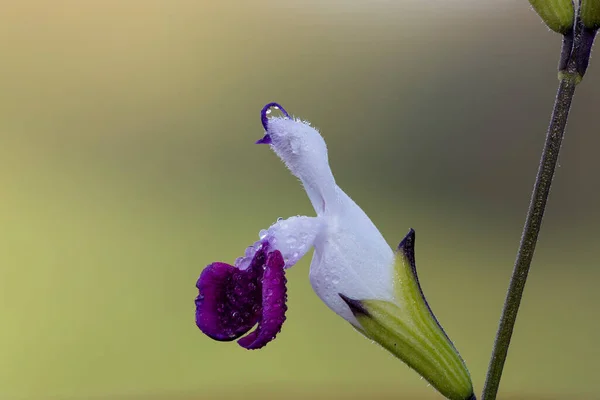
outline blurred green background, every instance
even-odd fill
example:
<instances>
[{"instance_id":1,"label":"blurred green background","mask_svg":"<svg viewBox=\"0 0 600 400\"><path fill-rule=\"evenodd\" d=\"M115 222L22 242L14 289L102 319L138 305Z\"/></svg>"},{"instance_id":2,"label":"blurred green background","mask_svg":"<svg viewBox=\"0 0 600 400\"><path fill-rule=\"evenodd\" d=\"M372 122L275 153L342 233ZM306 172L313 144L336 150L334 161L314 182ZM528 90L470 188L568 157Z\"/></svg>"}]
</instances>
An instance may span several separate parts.
<instances>
[{"instance_id":1,"label":"blurred green background","mask_svg":"<svg viewBox=\"0 0 600 400\"><path fill-rule=\"evenodd\" d=\"M217 260L231 262L278 217L314 213L304 191L267 147L252 145L263 134L258 111L272 100L320 128L329 145L331 164L340 186L363 207L393 246L413 227L417 233L417 264L431 306L464 357L480 392L532 185L557 84L556 69L560 38L545 28L526 1L240 0L217 2L202 0L7 0L0 5L0 399L189 399L302 398L345 399L440 398L419 376L362 337L318 301L308 281L309 256L289 271L289 313L281 335L263 351L247 352L235 344L216 343L199 333L194 323L195 282L204 265ZM550 202L502 383L502 398L600 399L598 336L600 211L598 104L600 100L600 61L593 58L585 80L578 89Z\"/></svg>"}]
</instances>

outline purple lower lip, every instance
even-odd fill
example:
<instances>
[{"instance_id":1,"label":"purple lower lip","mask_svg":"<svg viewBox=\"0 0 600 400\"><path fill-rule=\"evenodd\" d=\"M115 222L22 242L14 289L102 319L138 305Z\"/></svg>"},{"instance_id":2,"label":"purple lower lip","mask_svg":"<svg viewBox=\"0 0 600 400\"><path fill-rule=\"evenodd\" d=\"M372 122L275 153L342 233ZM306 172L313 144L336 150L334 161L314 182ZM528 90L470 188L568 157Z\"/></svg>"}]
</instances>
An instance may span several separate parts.
<instances>
[{"instance_id":1,"label":"purple lower lip","mask_svg":"<svg viewBox=\"0 0 600 400\"><path fill-rule=\"evenodd\" d=\"M262 300L262 288L261 284L262 270L266 257L265 251L260 251L255 256L250 266L244 271L225 263L215 262L206 267L202 272L196 285L199 291L199 295L196 299L196 324L201 331L213 339L220 341L232 341L247 333L259 320Z\"/></svg>"},{"instance_id":2,"label":"purple lower lip","mask_svg":"<svg viewBox=\"0 0 600 400\"><path fill-rule=\"evenodd\" d=\"M199 294L196 300L196 324L203 333L217 341L232 341L246 334L254 325L259 324L254 331L237 342L246 349L259 349L272 341L279 332L285 319L286 305L286 292L285 263L280 252L276 250L267 254L267 246L263 246L254 256L248 268L243 270L225 263L216 262L211 264L204 269L197 283Z\"/></svg>"},{"instance_id":3,"label":"purple lower lip","mask_svg":"<svg viewBox=\"0 0 600 400\"><path fill-rule=\"evenodd\" d=\"M274 339L279 332L286 318L285 313L287 309L286 302L287 296L286 291L286 282L283 257L279 251L275 251L268 254L262 285L262 314L257 328L250 334L238 340L238 344L244 348L252 350L261 348Z\"/></svg>"}]
</instances>

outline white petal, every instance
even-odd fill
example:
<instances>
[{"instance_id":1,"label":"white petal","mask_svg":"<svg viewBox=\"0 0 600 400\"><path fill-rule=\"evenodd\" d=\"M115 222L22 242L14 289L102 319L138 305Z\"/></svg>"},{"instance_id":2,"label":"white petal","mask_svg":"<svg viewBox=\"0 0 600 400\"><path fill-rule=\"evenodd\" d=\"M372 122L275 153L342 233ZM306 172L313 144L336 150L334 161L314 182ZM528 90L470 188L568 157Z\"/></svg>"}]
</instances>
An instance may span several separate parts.
<instances>
[{"instance_id":1,"label":"white petal","mask_svg":"<svg viewBox=\"0 0 600 400\"><path fill-rule=\"evenodd\" d=\"M394 253L375 226L362 210L337 185L329 165L326 144L319 132L307 123L289 118L274 118L268 120L267 133L271 138L271 147L295 176L301 180L317 214L322 218L323 234L316 237L314 242L315 250L310 272L310 281L317 295L335 312L356 326L358 322L345 302L340 298L339 292L353 299L366 299L394 301L393 281Z\"/></svg>"},{"instance_id":2,"label":"white petal","mask_svg":"<svg viewBox=\"0 0 600 400\"><path fill-rule=\"evenodd\" d=\"M315 252L310 270L310 282L317 295L336 313L358 327L358 322L349 308L339 295L341 293L353 299L394 301L394 268L394 252L368 217L339 187L340 209L339 214L326 217L324 234L315 241Z\"/></svg>"},{"instance_id":3,"label":"white petal","mask_svg":"<svg viewBox=\"0 0 600 400\"><path fill-rule=\"evenodd\" d=\"M272 142L271 147L295 176L301 180L314 208L318 216L336 211L338 201L335 181L328 163L327 148L323 139L316 129L304 122L287 118L271 118L268 123L267 133L271 138Z\"/></svg>"},{"instance_id":4,"label":"white petal","mask_svg":"<svg viewBox=\"0 0 600 400\"><path fill-rule=\"evenodd\" d=\"M251 246L247 248L245 256L236 260L235 266L241 269L246 269L249 265L256 251L264 245L269 245L269 251L279 250L281 252L285 262L285 267L289 268L299 261L312 247L317 236L320 234L323 227L322 218L318 217L296 216L284 220L280 219L266 230L259 231L259 240Z\"/></svg>"}]
</instances>

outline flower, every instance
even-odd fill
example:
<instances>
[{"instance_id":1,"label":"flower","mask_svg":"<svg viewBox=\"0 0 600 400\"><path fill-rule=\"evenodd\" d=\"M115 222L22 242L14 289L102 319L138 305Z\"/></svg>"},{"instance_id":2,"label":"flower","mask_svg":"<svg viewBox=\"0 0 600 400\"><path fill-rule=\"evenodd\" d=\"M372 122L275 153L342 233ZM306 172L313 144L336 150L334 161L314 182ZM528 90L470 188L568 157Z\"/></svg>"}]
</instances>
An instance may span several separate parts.
<instances>
[{"instance_id":1,"label":"flower","mask_svg":"<svg viewBox=\"0 0 600 400\"><path fill-rule=\"evenodd\" d=\"M316 294L328 307L369 338L377 342L418 372L445 396L453 400L474 399L470 376L463 361L431 311L421 290L416 272L414 253L414 230L409 232L396 251L391 248L366 214L336 183L328 162L327 147L319 132L307 122L291 118L283 108L275 103L269 103L261 110L261 120L266 133L257 143L268 144L303 185L316 213L316 217L300 216L281 219L259 234L259 240L246 249L245 255L237 259L233 265L217 262L208 265L202 272L197 283L199 294L196 300L196 322L201 331L213 339L224 341L237 340L246 349L259 349L274 339L285 321L286 301L285 270L295 264L313 247L314 252L309 275L310 282ZM279 109L284 116L269 118L272 109ZM255 331L239 340L256 325Z\"/></svg>"}]
</instances>

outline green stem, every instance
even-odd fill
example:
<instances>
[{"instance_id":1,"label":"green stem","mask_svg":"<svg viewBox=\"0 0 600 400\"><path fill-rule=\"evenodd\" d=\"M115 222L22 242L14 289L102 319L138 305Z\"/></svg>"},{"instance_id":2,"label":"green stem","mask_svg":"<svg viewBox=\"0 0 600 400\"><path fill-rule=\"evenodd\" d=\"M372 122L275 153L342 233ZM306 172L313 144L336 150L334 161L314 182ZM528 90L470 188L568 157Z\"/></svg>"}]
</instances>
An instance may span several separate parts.
<instances>
[{"instance_id":1,"label":"green stem","mask_svg":"<svg viewBox=\"0 0 600 400\"><path fill-rule=\"evenodd\" d=\"M575 16L573 29L564 34L563 47L559 64L559 78L560 82L533 191L510 284L507 293L482 394L482 400L495 400L498 390L525 285L536 245L559 154L576 85L582 80L586 70L597 30L584 26L577 11Z\"/></svg>"},{"instance_id":2,"label":"green stem","mask_svg":"<svg viewBox=\"0 0 600 400\"><path fill-rule=\"evenodd\" d=\"M572 28L563 33L563 44L559 64L559 86L534 187L511 279L507 293L495 340L482 395L482 400L495 400L497 395L502 374L524 289L535 249L561 146L576 85L582 80L587 68L595 36L598 30L596 26L585 26L579 14L581 7L581 0L580 7L576 9Z\"/></svg>"},{"instance_id":3,"label":"green stem","mask_svg":"<svg viewBox=\"0 0 600 400\"><path fill-rule=\"evenodd\" d=\"M537 241L559 153L576 84L573 76L569 74L561 78L554 106L552 117L548 130L540 164L538 171L514 268L497 333L481 400L494 400L497 394L500 381L521 300Z\"/></svg>"}]
</instances>

